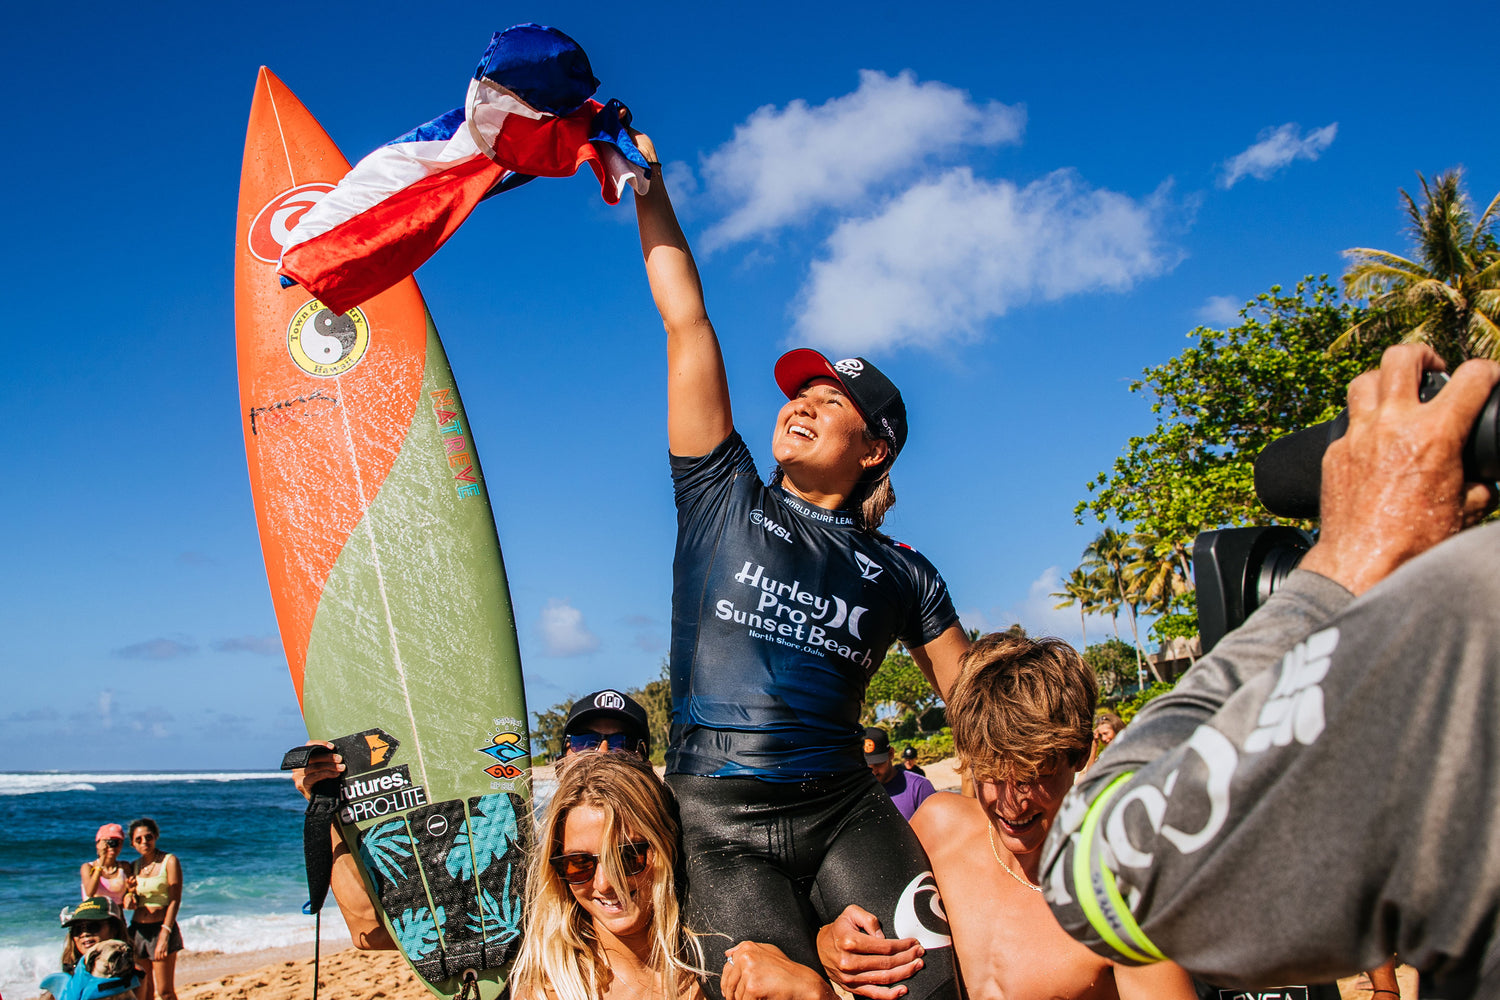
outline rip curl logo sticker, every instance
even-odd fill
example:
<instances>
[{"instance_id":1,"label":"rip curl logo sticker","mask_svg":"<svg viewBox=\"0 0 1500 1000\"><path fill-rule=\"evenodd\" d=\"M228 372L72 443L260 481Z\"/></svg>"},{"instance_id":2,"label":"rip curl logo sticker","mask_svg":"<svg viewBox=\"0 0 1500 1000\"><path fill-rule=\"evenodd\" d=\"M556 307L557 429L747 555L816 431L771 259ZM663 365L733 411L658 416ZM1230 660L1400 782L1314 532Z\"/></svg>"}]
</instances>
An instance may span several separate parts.
<instances>
[{"instance_id":1,"label":"rip curl logo sticker","mask_svg":"<svg viewBox=\"0 0 1500 1000\"><path fill-rule=\"evenodd\" d=\"M943 948L951 945L950 927L935 878L931 872L923 872L911 881L903 890L896 907L894 917L894 935L899 938L916 938L924 948Z\"/></svg>"},{"instance_id":2,"label":"rip curl logo sticker","mask_svg":"<svg viewBox=\"0 0 1500 1000\"><path fill-rule=\"evenodd\" d=\"M861 374L864 369L864 364L859 358L851 358L836 362L833 366L839 373L847 377L856 378Z\"/></svg>"},{"instance_id":3,"label":"rip curl logo sticker","mask_svg":"<svg viewBox=\"0 0 1500 1000\"><path fill-rule=\"evenodd\" d=\"M496 779L521 777L523 771L512 763L528 755L522 737L514 732L501 732L494 736L490 745L478 748L478 752L486 754L494 758L496 763L484 768L485 773Z\"/></svg>"},{"instance_id":4,"label":"rip curl logo sticker","mask_svg":"<svg viewBox=\"0 0 1500 1000\"><path fill-rule=\"evenodd\" d=\"M1305 746L1312 746L1325 727L1324 698L1320 684L1327 674L1340 637L1338 628L1331 628L1313 634L1285 655L1277 684L1261 709L1256 728L1246 739L1243 746L1248 754L1271 748L1288 746L1293 740Z\"/></svg>"},{"instance_id":5,"label":"rip curl logo sticker","mask_svg":"<svg viewBox=\"0 0 1500 1000\"><path fill-rule=\"evenodd\" d=\"M288 324L287 341L289 354L298 368L315 377L331 378L349 371L364 357L370 343L370 326L362 310L355 308L338 315L313 298L299 308Z\"/></svg>"},{"instance_id":6,"label":"rip curl logo sticker","mask_svg":"<svg viewBox=\"0 0 1500 1000\"><path fill-rule=\"evenodd\" d=\"M625 706L623 696L614 691L603 691L594 698L594 708L617 710L623 710Z\"/></svg>"},{"instance_id":7,"label":"rip curl logo sticker","mask_svg":"<svg viewBox=\"0 0 1500 1000\"><path fill-rule=\"evenodd\" d=\"M276 196L259 211L251 224L247 239L248 249L256 259L269 264L276 264L291 234L306 212L316 204L325 194L333 189L333 184L311 183L294 187Z\"/></svg>"}]
</instances>

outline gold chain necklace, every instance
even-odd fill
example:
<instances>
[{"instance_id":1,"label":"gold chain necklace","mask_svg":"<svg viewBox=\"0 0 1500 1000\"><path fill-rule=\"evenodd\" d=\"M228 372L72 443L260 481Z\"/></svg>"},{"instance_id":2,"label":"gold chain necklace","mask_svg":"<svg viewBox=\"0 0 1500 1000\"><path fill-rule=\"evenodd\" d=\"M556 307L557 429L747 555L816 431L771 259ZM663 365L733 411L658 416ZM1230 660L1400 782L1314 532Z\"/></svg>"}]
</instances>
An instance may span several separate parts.
<instances>
[{"instance_id":1,"label":"gold chain necklace","mask_svg":"<svg viewBox=\"0 0 1500 1000\"><path fill-rule=\"evenodd\" d=\"M1015 880L1029 889L1039 892L1043 891L1042 886L1033 883L1010 869L1000 856L994 840L994 833L992 825L986 822L990 845L995 859L1006 872Z\"/></svg>"}]
</instances>

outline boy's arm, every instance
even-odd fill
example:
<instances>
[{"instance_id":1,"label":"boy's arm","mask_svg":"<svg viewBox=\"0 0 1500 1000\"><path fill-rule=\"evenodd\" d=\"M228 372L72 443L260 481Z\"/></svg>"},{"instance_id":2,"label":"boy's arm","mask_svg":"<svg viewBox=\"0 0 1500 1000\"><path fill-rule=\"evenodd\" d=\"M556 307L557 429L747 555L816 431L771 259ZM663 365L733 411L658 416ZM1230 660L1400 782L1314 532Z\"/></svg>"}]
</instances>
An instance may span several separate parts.
<instances>
[{"instance_id":1,"label":"boy's arm","mask_svg":"<svg viewBox=\"0 0 1500 1000\"><path fill-rule=\"evenodd\" d=\"M667 335L668 373L668 437L670 453L682 456L707 455L732 432L733 424L727 381L719 343L707 313L701 281L690 248L677 220L659 168L647 195L636 195L637 217L648 282ZM657 154L649 137L636 132L634 141L649 160L656 163Z\"/></svg>"}]
</instances>

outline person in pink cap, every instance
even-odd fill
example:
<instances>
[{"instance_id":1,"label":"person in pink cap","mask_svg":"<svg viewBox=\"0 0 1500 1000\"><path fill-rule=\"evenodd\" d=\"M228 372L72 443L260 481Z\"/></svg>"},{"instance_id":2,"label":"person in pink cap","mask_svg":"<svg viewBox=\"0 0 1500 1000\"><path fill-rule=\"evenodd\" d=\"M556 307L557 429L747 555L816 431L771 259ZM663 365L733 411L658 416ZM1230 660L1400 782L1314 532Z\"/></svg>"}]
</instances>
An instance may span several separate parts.
<instances>
[{"instance_id":1,"label":"person in pink cap","mask_svg":"<svg viewBox=\"0 0 1500 1000\"><path fill-rule=\"evenodd\" d=\"M877 918L899 965L923 954L922 970L905 984L907 1000L957 996L952 951L929 862L911 829L865 763L860 717L867 683L893 642L901 642L941 695L953 685L968 641L941 576L926 557L881 532L884 517L895 500L889 473L907 439L907 408L894 382L866 357L831 360L813 349L793 350L775 362L773 378L787 400L777 413L770 444L775 467L765 483L733 420L725 365L692 254L659 175L635 202L647 277L666 332L669 450L678 520L670 663L673 714L665 777L679 801L688 874L687 919L704 940L710 970L724 964L724 980L707 984L714 997L740 989L746 968L790 961L817 970L816 929L853 905ZM638 148L655 160L651 139L637 134Z\"/></svg>"},{"instance_id":2,"label":"person in pink cap","mask_svg":"<svg viewBox=\"0 0 1500 1000\"><path fill-rule=\"evenodd\" d=\"M83 863L80 868L81 898L86 899L96 896L106 897L126 909L135 909L135 878L132 864L119 858L125 839L125 831L119 823L106 823L98 829L95 839L97 856L95 860Z\"/></svg>"}]
</instances>

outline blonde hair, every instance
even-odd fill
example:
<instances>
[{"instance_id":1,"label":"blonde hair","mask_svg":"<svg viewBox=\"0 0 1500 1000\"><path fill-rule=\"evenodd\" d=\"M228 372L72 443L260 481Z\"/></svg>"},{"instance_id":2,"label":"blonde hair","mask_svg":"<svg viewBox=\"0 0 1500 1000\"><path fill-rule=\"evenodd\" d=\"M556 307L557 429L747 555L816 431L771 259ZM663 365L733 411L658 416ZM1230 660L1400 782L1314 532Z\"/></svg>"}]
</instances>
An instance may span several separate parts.
<instances>
[{"instance_id":1,"label":"blonde hair","mask_svg":"<svg viewBox=\"0 0 1500 1000\"><path fill-rule=\"evenodd\" d=\"M980 781L1030 780L1058 761L1074 768L1085 760L1093 741L1093 715L1098 693L1097 680L1085 661L1069 644L1053 636L1036 639L1012 632L985 634L973 644L960 660L960 675L946 704L959 760Z\"/></svg>"},{"instance_id":2,"label":"blonde hair","mask_svg":"<svg viewBox=\"0 0 1500 1000\"><path fill-rule=\"evenodd\" d=\"M565 820L572 809L582 806L598 808L605 816L603 839L606 844L639 839L649 843L650 898L637 903L650 906L650 966L660 974L661 1000L676 1000L702 972L702 951L694 935L681 925L675 874L678 861L678 825L667 790L648 764L631 754L589 753L567 757L557 765L558 786L541 825L541 832L530 860L527 886L525 938L513 972L513 994L520 1000L592 1000L607 992L610 971L588 915L550 865L550 858L561 853ZM605 850L599 862L611 886L622 899L630 894L618 852Z\"/></svg>"}]
</instances>

